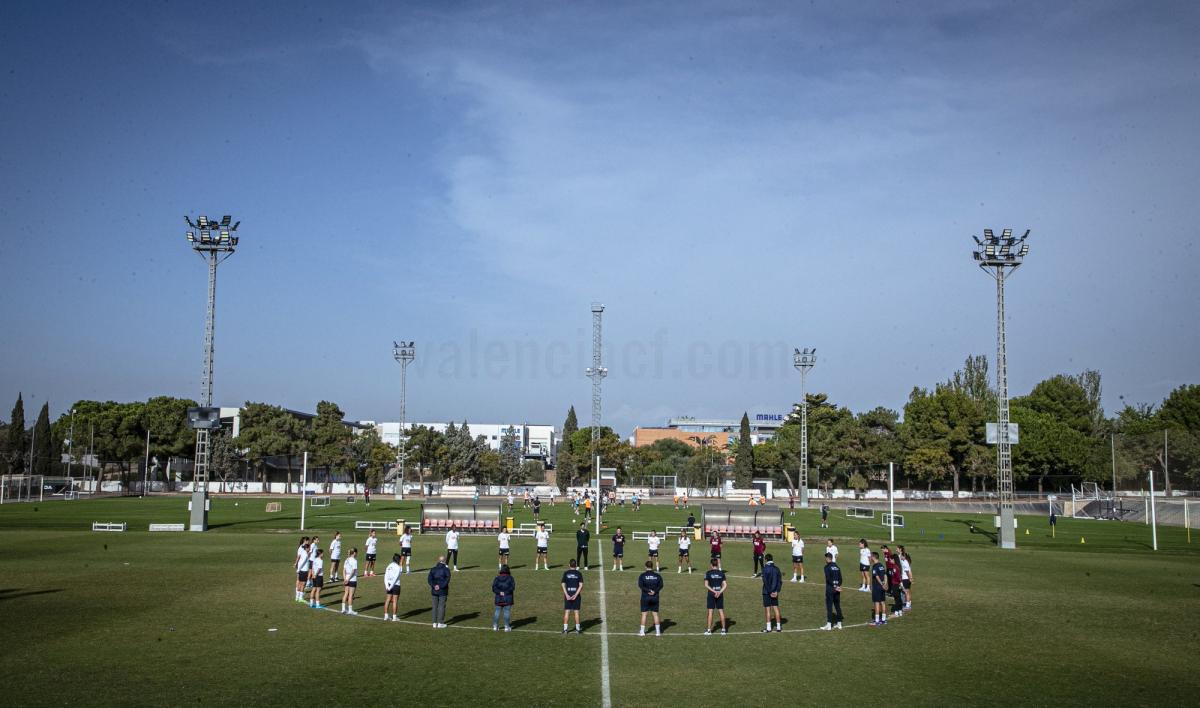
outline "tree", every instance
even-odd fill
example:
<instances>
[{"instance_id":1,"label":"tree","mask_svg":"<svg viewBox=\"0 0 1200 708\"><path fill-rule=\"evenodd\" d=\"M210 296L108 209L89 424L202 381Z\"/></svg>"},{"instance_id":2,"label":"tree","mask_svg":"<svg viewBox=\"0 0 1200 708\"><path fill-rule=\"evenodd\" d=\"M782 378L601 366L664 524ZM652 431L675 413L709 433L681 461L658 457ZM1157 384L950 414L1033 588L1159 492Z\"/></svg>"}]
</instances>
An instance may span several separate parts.
<instances>
[{"instance_id":1,"label":"tree","mask_svg":"<svg viewBox=\"0 0 1200 708\"><path fill-rule=\"evenodd\" d=\"M312 461L315 466L326 469L325 477L326 493L329 492L331 480L330 474L337 471L345 471L354 466L350 446L354 434L343 424L344 413L337 404L327 401L320 401L317 406L317 414L311 425L311 439Z\"/></svg>"},{"instance_id":2,"label":"tree","mask_svg":"<svg viewBox=\"0 0 1200 708\"><path fill-rule=\"evenodd\" d=\"M212 432L209 439L209 473L210 479L221 479L222 491L224 491L225 480L237 474L243 457L242 452L234 441L231 432L223 427Z\"/></svg>"},{"instance_id":3,"label":"tree","mask_svg":"<svg viewBox=\"0 0 1200 708\"><path fill-rule=\"evenodd\" d=\"M190 456L194 450L196 433L187 423L187 408L196 405L193 400L164 396L150 398L143 407L141 427L150 433L150 455L164 459L176 456ZM64 414L59 422L69 427L68 415Z\"/></svg>"},{"instance_id":4,"label":"tree","mask_svg":"<svg viewBox=\"0 0 1200 708\"><path fill-rule=\"evenodd\" d=\"M474 475L476 484L488 485L495 484L502 481L506 475L503 459L500 452L488 448L480 451L476 457L476 465Z\"/></svg>"},{"instance_id":5,"label":"tree","mask_svg":"<svg viewBox=\"0 0 1200 708\"><path fill-rule=\"evenodd\" d=\"M570 406L563 427L561 441L555 462L556 469L574 470L577 464L572 446L572 440L578 429L577 417L573 406Z\"/></svg>"},{"instance_id":6,"label":"tree","mask_svg":"<svg viewBox=\"0 0 1200 708\"><path fill-rule=\"evenodd\" d=\"M27 450L23 397L20 392L11 413L8 429L7 442L5 446L4 462L8 474L20 474L24 472L24 462Z\"/></svg>"},{"instance_id":7,"label":"tree","mask_svg":"<svg viewBox=\"0 0 1200 708\"><path fill-rule=\"evenodd\" d=\"M519 474L522 482L544 482L546 469L543 463L535 459L528 459L521 463ZM511 484L507 480L506 485Z\"/></svg>"},{"instance_id":8,"label":"tree","mask_svg":"<svg viewBox=\"0 0 1200 708\"><path fill-rule=\"evenodd\" d=\"M280 407L268 404L247 402L241 412L241 426L238 441L248 452L249 459L258 463L262 471L267 457L281 456L285 458L287 466L286 492L291 493L295 459L307 446L309 427L305 422Z\"/></svg>"},{"instance_id":9,"label":"tree","mask_svg":"<svg viewBox=\"0 0 1200 708\"><path fill-rule=\"evenodd\" d=\"M1020 425L1020 443L1012 447L1013 454L1014 480L1032 475L1037 477L1039 494L1043 491L1045 479L1049 476L1079 476L1084 470L1091 446L1091 437L1048 414L1025 407L1021 399L1016 399L1011 410L1012 420Z\"/></svg>"},{"instance_id":10,"label":"tree","mask_svg":"<svg viewBox=\"0 0 1200 708\"><path fill-rule=\"evenodd\" d=\"M499 462L499 471L498 478L507 487L513 478L517 476L521 466L522 452L516 428L511 425L504 429L500 439Z\"/></svg>"},{"instance_id":11,"label":"tree","mask_svg":"<svg viewBox=\"0 0 1200 708\"><path fill-rule=\"evenodd\" d=\"M609 427L603 426L600 431L600 437L597 452L600 456L603 466L617 466L619 475L627 460L627 455L619 436ZM570 479L566 480L567 484L574 484L581 480L590 480L594 472L593 468L594 460L589 459L590 455L574 456L575 466L570 472ZM591 427L578 429L571 437L571 450L589 451L591 447ZM559 470L563 469L560 464Z\"/></svg>"},{"instance_id":12,"label":"tree","mask_svg":"<svg viewBox=\"0 0 1200 708\"><path fill-rule=\"evenodd\" d=\"M986 410L996 410L996 391L990 387L987 359L985 355L967 356L963 368L953 374L945 385L952 390L966 395L973 400L984 405Z\"/></svg>"},{"instance_id":13,"label":"tree","mask_svg":"<svg viewBox=\"0 0 1200 708\"><path fill-rule=\"evenodd\" d=\"M932 393L920 388L914 388L905 407L903 436L909 464L916 459L926 466L921 478L930 482L934 479L928 466L938 459L947 464L943 473L951 475L955 496L959 493L961 473L970 469L970 462L979 459L980 452L974 448L983 446L984 413L981 405L964 392L941 384ZM930 454L935 449L944 452L944 457ZM918 450L922 450L918 458L912 457Z\"/></svg>"},{"instance_id":14,"label":"tree","mask_svg":"<svg viewBox=\"0 0 1200 708\"><path fill-rule=\"evenodd\" d=\"M50 424L48 403L44 403L40 411L35 424L33 434L33 447L30 461L31 473L37 475L48 475L52 474L53 450L54 450Z\"/></svg>"},{"instance_id":15,"label":"tree","mask_svg":"<svg viewBox=\"0 0 1200 708\"><path fill-rule=\"evenodd\" d=\"M735 484L738 488L745 489L750 487L754 474L753 448L748 414L744 412L740 425L739 436L736 447L734 468L735 478Z\"/></svg>"},{"instance_id":16,"label":"tree","mask_svg":"<svg viewBox=\"0 0 1200 708\"><path fill-rule=\"evenodd\" d=\"M353 437L350 446L351 463L350 467L352 488L358 492L359 476L360 472L368 488L375 489L382 483L387 467L396 461L396 455L394 449L382 440L377 428L372 427ZM413 458L411 445L406 448L409 452L409 460ZM402 484L404 480L397 480L397 484Z\"/></svg>"}]
</instances>

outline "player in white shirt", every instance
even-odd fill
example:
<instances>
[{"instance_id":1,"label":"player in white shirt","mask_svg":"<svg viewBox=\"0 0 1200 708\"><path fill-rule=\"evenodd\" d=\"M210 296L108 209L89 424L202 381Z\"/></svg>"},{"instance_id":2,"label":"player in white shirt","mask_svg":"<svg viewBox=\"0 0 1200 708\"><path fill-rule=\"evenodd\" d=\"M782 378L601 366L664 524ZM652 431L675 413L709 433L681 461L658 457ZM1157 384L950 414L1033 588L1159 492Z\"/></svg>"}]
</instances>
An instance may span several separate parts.
<instances>
[{"instance_id":1,"label":"player in white shirt","mask_svg":"<svg viewBox=\"0 0 1200 708\"><path fill-rule=\"evenodd\" d=\"M309 544L309 548L310 570L311 568L312 561L316 559L319 548L319 537L314 535L310 540ZM312 587L311 576L305 586L306 590Z\"/></svg>"},{"instance_id":2,"label":"player in white shirt","mask_svg":"<svg viewBox=\"0 0 1200 708\"><path fill-rule=\"evenodd\" d=\"M364 576L375 576L375 564L377 556L377 549L378 539L375 530L371 530L365 542L365 557L366 563Z\"/></svg>"},{"instance_id":3,"label":"player in white shirt","mask_svg":"<svg viewBox=\"0 0 1200 708\"><path fill-rule=\"evenodd\" d=\"M911 606L912 594L911 587L912 583L911 560L903 545L899 545L898 550L902 574L902 585L905 602L904 607L904 611L911 611Z\"/></svg>"},{"instance_id":4,"label":"player in white shirt","mask_svg":"<svg viewBox=\"0 0 1200 708\"><path fill-rule=\"evenodd\" d=\"M411 566L410 568L412 549L412 535L407 524L404 526L403 533L400 538L401 556L401 560L404 574L411 574Z\"/></svg>"},{"instance_id":5,"label":"player in white shirt","mask_svg":"<svg viewBox=\"0 0 1200 708\"><path fill-rule=\"evenodd\" d=\"M331 541L329 549L330 565L330 581L333 582L340 580L338 575L341 556L341 548L342 544L340 532L335 531L334 537Z\"/></svg>"},{"instance_id":6,"label":"player in white shirt","mask_svg":"<svg viewBox=\"0 0 1200 708\"><path fill-rule=\"evenodd\" d=\"M860 592L871 592L871 583L870 570L872 565L871 552L868 543L866 539L860 539L859 544L859 568L861 575L862 583L859 589Z\"/></svg>"},{"instance_id":7,"label":"player in white shirt","mask_svg":"<svg viewBox=\"0 0 1200 708\"><path fill-rule=\"evenodd\" d=\"M446 560L452 567L453 571L458 571L457 565L459 544L459 533L456 526L451 526L445 537L447 553L446 554Z\"/></svg>"},{"instance_id":8,"label":"player in white shirt","mask_svg":"<svg viewBox=\"0 0 1200 708\"><path fill-rule=\"evenodd\" d=\"M510 535L506 529L501 529L497 537L499 550L498 551L498 569L502 569L509 562L510 548Z\"/></svg>"},{"instance_id":9,"label":"player in white shirt","mask_svg":"<svg viewBox=\"0 0 1200 708\"><path fill-rule=\"evenodd\" d=\"M358 577L357 573L358 565L356 548L352 548L344 562L344 589L342 599L341 613L349 615L354 615L358 614L353 610L353 601L355 597Z\"/></svg>"},{"instance_id":10,"label":"player in white shirt","mask_svg":"<svg viewBox=\"0 0 1200 708\"><path fill-rule=\"evenodd\" d=\"M394 554L392 561L385 569L384 582L385 595L384 612L384 621L388 620L390 607L392 621L399 621L398 614L398 601L401 589L400 582L401 568L399 554Z\"/></svg>"},{"instance_id":11,"label":"player in white shirt","mask_svg":"<svg viewBox=\"0 0 1200 708\"><path fill-rule=\"evenodd\" d=\"M507 500L508 509L510 513L513 511L514 503L515 499L513 494L510 490L507 496L506 502Z\"/></svg>"},{"instance_id":12,"label":"player in white shirt","mask_svg":"<svg viewBox=\"0 0 1200 708\"><path fill-rule=\"evenodd\" d=\"M825 552L831 555L834 563L836 564L839 552L838 548L835 544L833 539L827 539L827 546Z\"/></svg>"},{"instance_id":13,"label":"player in white shirt","mask_svg":"<svg viewBox=\"0 0 1200 708\"><path fill-rule=\"evenodd\" d=\"M548 541L551 534L546 529L544 525L539 524L538 528L534 535L536 548L535 565L534 570L537 570L539 561L541 562L545 570L549 570L548 561Z\"/></svg>"},{"instance_id":14,"label":"player in white shirt","mask_svg":"<svg viewBox=\"0 0 1200 708\"><path fill-rule=\"evenodd\" d=\"M681 531L680 536L678 541L679 553L677 573L682 573L683 568L686 566L689 573L693 571L690 560L690 550L691 540L686 531Z\"/></svg>"},{"instance_id":15,"label":"player in white shirt","mask_svg":"<svg viewBox=\"0 0 1200 708\"><path fill-rule=\"evenodd\" d=\"M323 556L324 550L318 549L315 555L311 560L309 573L312 587L309 604L312 609L325 609L320 600L320 596L323 586L323 569L324 563Z\"/></svg>"},{"instance_id":16,"label":"player in white shirt","mask_svg":"<svg viewBox=\"0 0 1200 708\"><path fill-rule=\"evenodd\" d=\"M296 575L295 597L294 598L296 602L305 602L304 597L304 590L308 581L310 563L310 559L308 549L309 537L302 537L300 544L297 549L296 554L294 568Z\"/></svg>"},{"instance_id":17,"label":"player in white shirt","mask_svg":"<svg viewBox=\"0 0 1200 708\"><path fill-rule=\"evenodd\" d=\"M790 582L805 582L804 572L803 557L805 543L797 533L791 541L791 549L793 568L793 576Z\"/></svg>"},{"instance_id":18,"label":"player in white shirt","mask_svg":"<svg viewBox=\"0 0 1200 708\"><path fill-rule=\"evenodd\" d=\"M647 539L648 549L648 560L653 563L654 572L660 572L659 561L659 547L661 543L661 539L657 535L656 530L651 530L650 535Z\"/></svg>"}]
</instances>

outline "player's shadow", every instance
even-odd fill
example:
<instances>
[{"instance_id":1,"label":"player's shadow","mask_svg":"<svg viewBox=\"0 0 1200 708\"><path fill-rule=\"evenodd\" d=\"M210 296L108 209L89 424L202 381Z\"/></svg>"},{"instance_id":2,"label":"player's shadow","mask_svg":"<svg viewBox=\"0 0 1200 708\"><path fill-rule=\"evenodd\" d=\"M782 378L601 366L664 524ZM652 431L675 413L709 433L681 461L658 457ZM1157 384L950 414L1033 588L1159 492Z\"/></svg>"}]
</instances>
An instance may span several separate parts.
<instances>
[{"instance_id":1,"label":"player's shadow","mask_svg":"<svg viewBox=\"0 0 1200 708\"><path fill-rule=\"evenodd\" d=\"M987 530L977 525L976 521L972 520L958 519L942 519L948 522L962 524L968 527L970 533L975 534L981 534L988 538L993 542L997 541L997 536L996 532Z\"/></svg>"},{"instance_id":2,"label":"player's shadow","mask_svg":"<svg viewBox=\"0 0 1200 708\"><path fill-rule=\"evenodd\" d=\"M592 628L601 624L602 622L600 618L593 618L584 620L580 624L581 632L586 631Z\"/></svg>"},{"instance_id":3,"label":"player's shadow","mask_svg":"<svg viewBox=\"0 0 1200 708\"><path fill-rule=\"evenodd\" d=\"M739 623L737 621L727 616L726 621L726 625L727 629L731 629ZM717 621L719 621L719 618L713 618Z\"/></svg>"},{"instance_id":4,"label":"player's shadow","mask_svg":"<svg viewBox=\"0 0 1200 708\"><path fill-rule=\"evenodd\" d=\"M473 613L468 613L457 615L445 621L445 624L452 625L468 620L476 618L479 616L480 612L471 612Z\"/></svg>"},{"instance_id":5,"label":"player's shadow","mask_svg":"<svg viewBox=\"0 0 1200 708\"><path fill-rule=\"evenodd\" d=\"M65 591L61 588L55 589L36 590L24 591L18 588L8 588L6 589L0 589L0 601L32 596L55 593Z\"/></svg>"},{"instance_id":6,"label":"player's shadow","mask_svg":"<svg viewBox=\"0 0 1200 708\"><path fill-rule=\"evenodd\" d=\"M467 566L463 566L459 567L458 571L464 571L472 569L476 569L480 567L481 566L475 565L471 565Z\"/></svg>"},{"instance_id":7,"label":"player's shadow","mask_svg":"<svg viewBox=\"0 0 1200 708\"><path fill-rule=\"evenodd\" d=\"M669 619L663 619L660 626L664 632L672 627L677 626L677 623Z\"/></svg>"},{"instance_id":8,"label":"player's shadow","mask_svg":"<svg viewBox=\"0 0 1200 708\"><path fill-rule=\"evenodd\" d=\"M361 607L361 611L366 612L383 606L382 602L381 602Z\"/></svg>"},{"instance_id":9,"label":"player's shadow","mask_svg":"<svg viewBox=\"0 0 1200 708\"><path fill-rule=\"evenodd\" d=\"M409 611L402 617L405 619L428 612L432 612L430 607L419 607Z\"/></svg>"},{"instance_id":10,"label":"player's shadow","mask_svg":"<svg viewBox=\"0 0 1200 708\"><path fill-rule=\"evenodd\" d=\"M525 568L527 564L516 564L514 565L509 565L510 570Z\"/></svg>"},{"instance_id":11,"label":"player's shadow","mask_svg":"<svg viewBox=\"0 0 1200 708\"><path fill-rule=\"evenodd\" d=\"M514 629L534 623L538 620L536 616L532 616L528 617L525 617L511 621L511 625Z\"/></svg>"}]
</instances>

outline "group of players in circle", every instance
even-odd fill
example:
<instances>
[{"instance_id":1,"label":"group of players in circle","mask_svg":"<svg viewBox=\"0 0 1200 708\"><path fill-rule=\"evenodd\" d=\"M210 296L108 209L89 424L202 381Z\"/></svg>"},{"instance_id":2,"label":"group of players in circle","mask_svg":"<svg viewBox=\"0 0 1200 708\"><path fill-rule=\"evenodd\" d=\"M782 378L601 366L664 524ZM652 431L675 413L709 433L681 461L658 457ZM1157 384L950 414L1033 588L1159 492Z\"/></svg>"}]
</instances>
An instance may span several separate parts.
<instances>
[{"instance_id":1,"label":"group of players in circle","mask_svg":"<svg viewBox=\"0 0 1200 708\"><path fill-rule=\"evenodd\" d=\"M886 545L874 552L865 538L858 541L860 582L858 590L872 595L872 626L887 625L889 596L893 602L890 616L899 617L912 609L912 563L902 544L894 552ZM365 564L360 574L357 548L351 548L343 559L341 532L335 532L328 549L329 582L342 582L341 614L358 615L353 608L359 578L375 576L379 539L372 529L365 541ZM320 597L326 581L326 557L318 536L302 537L295 556L295 601L316 609L325 609ZM639 635L647 634L647 619L652 619L655 635L661 635L660 598L665 585L660 566L660 548L663 538L651 530L647 537L647 560L636 582L641 594ZM760 533L751 538L755 578L761 578L765 633L783 631L779 601L784 578ZM589 570L588 555L591 534L584 523L576 533L577 557L570 560L560 582L563 601L563 633L568 633L573 612L575 633L582 632L580 616L584 583L582 571ZM432 627L445 629L445 612L452 572L458 572L459 531L452 526L445 535L445 552L426 574L432 598ZM715 531L709 536L710 564L704 576L707 616L705 636L715 632L714 613L719 621L719 633L728 633L723 601L729 585L722 564L722 538ZM512 536L506 529L498 533L498 573L491 583L494 597L493 630L512 631L511 614L516 586L509 567ZM411 574L413 533L405 526L399 538L400 551L394 554L384 573L384 621L399 621L400 575ZM832 538L826 541L823 570L825 589L826 621L821 630L841 629L844 618L840 604L845 582L837 562L839 551ZM550 533L542 523L535 532L535 569L550 570L548 558ZM687 528L679 534L677 573L693 573L690 552L693 537ZM793 571L791 583L804 583L804 541L797 535L790 541ZM625 536L619 526L611 537L613 572L624 572Z\"/></svg>"}]
</instances>

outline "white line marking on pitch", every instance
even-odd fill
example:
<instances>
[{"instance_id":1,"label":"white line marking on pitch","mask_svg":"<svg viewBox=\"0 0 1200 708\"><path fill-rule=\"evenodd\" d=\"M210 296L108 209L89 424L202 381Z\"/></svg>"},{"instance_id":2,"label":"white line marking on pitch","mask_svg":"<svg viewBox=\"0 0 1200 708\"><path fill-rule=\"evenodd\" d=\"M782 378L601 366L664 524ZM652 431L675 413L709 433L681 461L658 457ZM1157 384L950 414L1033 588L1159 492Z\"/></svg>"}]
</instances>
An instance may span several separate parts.
<instances>
[{"instance_id":1,"label":"white line marking on pitch","mask_svg":"<svg viewBox=\"0 0 1200 708\"><path fill-rule=\"evenodd\" d=\"M600 573L599 584L599 602L601 625L601 679L602 701L603 708L611 708L612 704L611 696L607 620L606 612L605 567L606 558L603 552L601 542L597 539L597 554L599 558L599 569Z\"/></svg>"}]
</instances>

